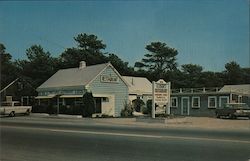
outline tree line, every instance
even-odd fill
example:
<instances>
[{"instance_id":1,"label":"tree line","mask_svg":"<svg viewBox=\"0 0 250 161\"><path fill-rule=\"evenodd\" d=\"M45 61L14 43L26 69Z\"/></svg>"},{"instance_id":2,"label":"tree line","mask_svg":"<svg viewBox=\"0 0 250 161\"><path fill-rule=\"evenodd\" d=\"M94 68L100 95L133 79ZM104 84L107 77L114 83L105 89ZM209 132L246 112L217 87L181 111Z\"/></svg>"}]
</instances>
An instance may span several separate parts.
<instances>
[{"instance_id":1,"label":"tree line","mask_svg":"<svg viewBox=\"0 0 250 161\"><path fill-rule=\"evenodd\" d=\"M196 64L188 64L178 65L176 56L178 55L178 50L169 46L163 42L152 42L145 47L147 51L141 61L135 63L134 66L129 66L128 62L124 61L114 53L106 52L106 44L95 35L83 33L77 35L74 39L77 45L73 47L65 49L58 57L53 57L49 51L45 51L41 45L33 45L26 50L27 59L21 59L13 60L11 53L6 52L6 48L4 44L0 43L1 69L1 89L17 78L24 80L29 85L25 91L22 92L35 94L35 89L60 69L78 67L81 60L85 61L87 65L92 65L110 62L117 70L121 75L147 77L151 81L156 81L160 78L171 82L173 88L185 88L208 87L221 87L226 84L250 84L250 68L242 68L236 61L228 62L225 66L225 70L221 72L203 71L203 66Z\"/></svg>"}]
</instances>

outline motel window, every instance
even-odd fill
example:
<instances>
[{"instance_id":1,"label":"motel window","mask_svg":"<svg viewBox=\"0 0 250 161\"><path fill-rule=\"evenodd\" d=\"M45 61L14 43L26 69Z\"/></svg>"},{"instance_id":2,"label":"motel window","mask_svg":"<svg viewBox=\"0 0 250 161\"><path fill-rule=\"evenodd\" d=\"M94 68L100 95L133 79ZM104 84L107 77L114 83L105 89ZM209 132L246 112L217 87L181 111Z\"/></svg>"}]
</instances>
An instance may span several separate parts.
<instances>
[{"instance_id":1,"label":"motel window","mask_svg":"<svg viewBox=\"0 0 250 161\"><path fill-rule=\"evenodd\" d=\"M192 107L195 108L200 108L200 97L192 97Z\"/></svg>"},{"instance_id":2,"label":"motel window","mask_svg":"<svg viewBox=\"0 0 250 161\"><path fill-rule=\"evenodd\" d=\"M178 107L178 101L177 97L171 97L171 107Z\"/></svg>"},{"instance_id":3,"label":"motel window","mask_svg":"<svg viewBox=\"0 0 250 161\"><path fill-rule=\"evenodd\" d=\"M216 96L209 96L208 99L208 108L216 108L217 106L217 101Z\"/></svg>"}]
</instances>

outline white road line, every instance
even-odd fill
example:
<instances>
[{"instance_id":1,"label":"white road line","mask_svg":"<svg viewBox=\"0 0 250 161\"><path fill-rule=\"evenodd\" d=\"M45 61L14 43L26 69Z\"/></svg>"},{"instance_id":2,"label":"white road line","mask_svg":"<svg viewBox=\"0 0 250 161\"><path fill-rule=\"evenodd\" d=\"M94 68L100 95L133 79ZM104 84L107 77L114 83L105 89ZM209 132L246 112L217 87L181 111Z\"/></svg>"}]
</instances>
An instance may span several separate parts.
<instances>
[{"instance_id":1,"label":"white road line","mask_svg":"<svg viewBox=\"0 0 250 161\"><path fill-rule=\"evenodd\" d=\"M101 135L105 135L120 136L138 137L154 138L161 138L164 136L150 135L135 134L123 133L116 133L104 132L88 131L83 131L67 130L63 130L53 129L49 131L57 132L72 133L79 133L88 134Z\"/></svg>"},{"instance_id":2,"label":"white road line","mask_svg":"<svg viewBox=\"0 0 250 161\"><path fill-rule=\"evenodd\" d=\"M20 127L6 126L1 125L0 128L2 130L1 128L6 128L25 129L34 130L49 131L53 132L70 133L80 133L84 134L103 135L118 136L137 137L151 138L166 139L170 139L189 140L194 140L207 141L226 142L241 143L250 144L250 141L244 140L238 140L213 138L196 137L180 136L162 135L150 135L140 134L122 133L117 133L105 132L89 131L71 130L66 130L56 129L46 128Z\"/></svg>"},{"instance_id":3,"label":"white road line","mask_svg":"<svg viewBox=\"0 0 250 161\"><path fill-rule=\"evenodd\" d=\"M92 134L97 135L104 135L121 136L139 137L154 138L159 138L174 139L191 140L209 141L227 142L244 143L250 144L250 141L238 140L224 139L206 138L202 137L198 138L194 137L171 136L167 135L146 135L138 134L120 133L115 133L103 132L89 131L85 131L69 130L65 130L53 129L49 131L55 132L72 133Z\"/></svg>"},{"instance_id":4,"label":"white road line","mask_svg":"<svg viewBox=\"0 0 250 161\"><path fill-rule=\"evenodd\" d=\"M189 137L173 136L164 136L164 138L172 139L176 139L191 140L197 140L206 141L210 141L225 142L230 142L239 143L243 143L250 144L250 141L240 140L224 139L209 138L201 137Z\"/></svg>"}]
</instances>

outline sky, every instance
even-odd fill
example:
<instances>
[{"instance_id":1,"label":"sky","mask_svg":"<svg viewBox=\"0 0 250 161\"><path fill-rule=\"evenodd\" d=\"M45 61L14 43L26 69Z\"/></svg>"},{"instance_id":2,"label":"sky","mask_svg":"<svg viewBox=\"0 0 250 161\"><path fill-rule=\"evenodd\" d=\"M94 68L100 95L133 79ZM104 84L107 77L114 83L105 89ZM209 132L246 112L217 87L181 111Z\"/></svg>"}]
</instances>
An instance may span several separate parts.
<instances>
[{"instance_id":1,"label":"sky","mask_svg":"<svg viewBox=\"0 0 250 161\"><path fill-rule=\"evenodd\" d=\"M54 57L58 57L66 48L76 47L77 45L73 38L81 33L94 34L107 45L105 52L115 53L124 61L129 62L129 66L134 66L134 63L141 60L148 51L144 47L152 42L160 41L165 43L170 47L177 49L178 53L177 58L178 65L193 63L203 66L205 71L221 71L225 70L224 65L231 61L235 61L242 67L250 67L249 44L249 16L250 0L137 0L133 1L117 0L94 0L91 1L0 1L0 43L4 44L7 52L11 54L14 59L26 59L25 51L32 45L39 44Z\"/></svg>"}]
</instances>

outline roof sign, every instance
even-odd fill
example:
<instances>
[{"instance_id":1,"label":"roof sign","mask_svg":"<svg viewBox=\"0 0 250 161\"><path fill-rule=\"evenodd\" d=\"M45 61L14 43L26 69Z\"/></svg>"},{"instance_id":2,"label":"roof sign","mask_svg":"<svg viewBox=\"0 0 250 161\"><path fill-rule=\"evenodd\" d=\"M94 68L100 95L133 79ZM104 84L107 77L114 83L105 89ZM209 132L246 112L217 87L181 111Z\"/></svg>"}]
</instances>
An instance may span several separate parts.
<instances>
[{"instance_id":1,"label":"roof sign","mask_svg":"<svg viewBox=\"0 0 250 161\"><path fill-rule=\"evenodd\" d=\"M119 81L118 76L105 75L101 75L101 82L110 83L118 83Z\"/></svg>"}]
</instances>

